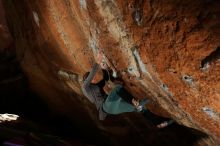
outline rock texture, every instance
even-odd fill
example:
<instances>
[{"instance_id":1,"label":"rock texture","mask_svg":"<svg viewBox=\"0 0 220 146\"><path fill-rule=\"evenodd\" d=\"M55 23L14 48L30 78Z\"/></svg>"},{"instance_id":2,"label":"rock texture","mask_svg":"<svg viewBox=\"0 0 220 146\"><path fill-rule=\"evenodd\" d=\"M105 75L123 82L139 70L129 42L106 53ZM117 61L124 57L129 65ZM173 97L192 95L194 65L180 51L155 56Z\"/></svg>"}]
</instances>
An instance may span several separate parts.
<instances>
[{"instance_id":1,"label":"rock texture","mask_svg":"<svg viewBox=\"0 0 220 146\"><path fill-rule=\"evenodd\" d=\"M12 38L8 29L5 17L4 9L2 3L2 1L0 1L0 52L1 54L9 48L12 43Z\"/></svg>"},{"instance_id":2,"label":"rock texture","mask_svg":"<svg viewBox=\"0 0 220 146\"><path fill-rule=\"evenodd\" d=\"M44 0L3 0L6 11L9 26L15 40L17 55L24 71L29 80L31 88L41 95L51 108L58 112L72 114L84 113L79 116L78 122L90 115L90 121L97 122L93 108L83 96L80 87L83 74L91 68L98 50L102 50L117 71L118 75L121 75L127 89L137 98L151 98L153 102L149 107L150 110L162 116L173 118L180 124L196 129L200 130L210 135L214 139L213 143L217 143L220 138L220 78L219 74L220 68L220 53L219 49L220 43L220 2L216 0L196 0L192 1L170 0L165 1L159 0L131 0L127 1L121 0ZM99 128L104 129L101 125Z\"/></svg>"}]
</instances>

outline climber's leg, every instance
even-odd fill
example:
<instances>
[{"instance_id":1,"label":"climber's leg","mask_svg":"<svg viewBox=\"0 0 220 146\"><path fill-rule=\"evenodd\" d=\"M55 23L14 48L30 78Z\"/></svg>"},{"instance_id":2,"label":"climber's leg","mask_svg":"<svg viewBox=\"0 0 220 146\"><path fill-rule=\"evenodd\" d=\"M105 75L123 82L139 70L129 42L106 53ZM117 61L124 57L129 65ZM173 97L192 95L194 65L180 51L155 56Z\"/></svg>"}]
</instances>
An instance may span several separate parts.
<instances>
[{"instance_id":1,"label":"climber's leg","mask_svg":"<svg viewBox=\"0 0 220 146\"><path fill-rule=\"evenodd\" d=\"M102 108L103 106L103 109L106 113L114 115L128 112L134 112L136 110L134 106L130 103L121 98L120 94L123 93L124 93L124 89L122 85L116 85L116 86L110 93L104 102Z\"/></svg>"},{"instance_id":2,"label":"climber's leg","mask_svg":"<svg viewBox=\"0 0 220 146\"><path fill-rule=\"evenodd\" d=\"M140 104L141 106L145 106L146 104L150 102L150 100L146 98L142 100L141 99Z\"/></svg>"}]
</instances>

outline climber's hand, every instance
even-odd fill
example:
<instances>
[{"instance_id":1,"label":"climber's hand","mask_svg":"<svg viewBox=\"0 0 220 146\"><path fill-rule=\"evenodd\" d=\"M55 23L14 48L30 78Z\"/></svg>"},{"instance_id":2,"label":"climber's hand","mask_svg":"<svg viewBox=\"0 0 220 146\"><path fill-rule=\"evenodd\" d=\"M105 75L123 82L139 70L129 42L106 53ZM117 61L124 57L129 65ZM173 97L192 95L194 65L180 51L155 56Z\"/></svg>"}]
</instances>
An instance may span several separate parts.
<instances>
[{"instance_id":1,"label":"climber's hand","mask_svg":"<svg viewBox=\"0 0 220 146\"><path fill-rule=\"evenodd\" d=\"M139 105L139 100L136 100L134 97L132 100L132 104L137 108Z\"/></svg>"},{"instance_id":2,"label":"climber's hand","mask_svg":"<svg viewBox=\"0 0 220 146\"><path fill-rule=\"evenodd\" d=\"M108 70L108 64L107 66L106 62L102 61L100 64L101 68L106 70L107 68Z\"/></svg>"},{"instance_id":3,"label":"climber's hand","mask_svg":"<svg viewBox=\"0 0 220 146\"><path fill-rule=\"evenodd\" d=\"M102 64L101 63L103 59L103 53L100 51L99 50L96 60L98 64Z\"/></svg>"}]
</instances>

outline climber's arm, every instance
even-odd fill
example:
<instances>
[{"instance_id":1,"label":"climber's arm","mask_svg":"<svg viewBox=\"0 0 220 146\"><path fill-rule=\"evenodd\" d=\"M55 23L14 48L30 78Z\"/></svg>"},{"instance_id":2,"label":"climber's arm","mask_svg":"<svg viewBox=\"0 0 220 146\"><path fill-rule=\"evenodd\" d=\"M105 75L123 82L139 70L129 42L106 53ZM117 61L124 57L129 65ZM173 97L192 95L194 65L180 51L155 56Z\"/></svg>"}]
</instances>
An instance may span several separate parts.
<instances>
[{"instance_id":1,"label":"climber's arm","mask_svg":"<svg viewBox=\"0 0 220 146\"><path fill-rule=\"evenodd\" d=\"M103 55L101 55L103 54L99 52L97 56L97 63L94 64L91 71L90 72L88 76L84 82L84 85L89 85L95 76L97 72L98 68L99 70L100 65L99 64L101 63Z\"/></svg>"},{"instance_id":2,"label":"climber's arm","mask_svg":"<svg viewBox=\"0 0 220 146\"><path fill-rule=\"evenodd\" d=\"M93 66L93 67L88 76L84 82L84 85L89 85L93 79L96 74L99 67L99 64L95 63Z\"/></svg>"}]
</instances>

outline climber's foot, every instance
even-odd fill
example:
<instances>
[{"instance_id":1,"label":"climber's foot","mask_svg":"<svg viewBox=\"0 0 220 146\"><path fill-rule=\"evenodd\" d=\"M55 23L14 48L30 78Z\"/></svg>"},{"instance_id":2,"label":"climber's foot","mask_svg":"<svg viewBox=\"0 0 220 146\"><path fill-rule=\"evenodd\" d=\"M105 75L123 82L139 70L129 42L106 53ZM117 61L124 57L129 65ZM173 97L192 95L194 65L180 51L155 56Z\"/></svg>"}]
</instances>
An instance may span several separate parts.
<instances>
[{"instance_id":1,"label":"climber's foot","mask_svg":"<svg viewBox=\"0 0 220 146\"><path fill-rule=\"evenodd\" d=\"M157 128L161 129L166 127L172 124L173 122L174 124L174 120L167 120L169 121L165 121L157 125Z\"/></svg>"}]
</instances>

